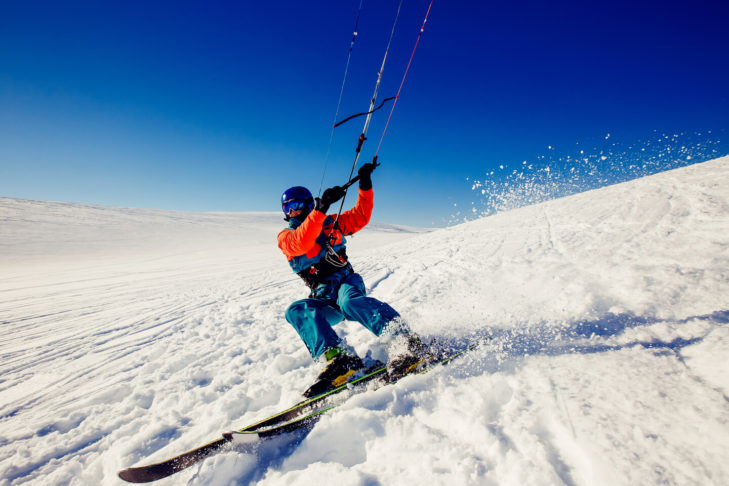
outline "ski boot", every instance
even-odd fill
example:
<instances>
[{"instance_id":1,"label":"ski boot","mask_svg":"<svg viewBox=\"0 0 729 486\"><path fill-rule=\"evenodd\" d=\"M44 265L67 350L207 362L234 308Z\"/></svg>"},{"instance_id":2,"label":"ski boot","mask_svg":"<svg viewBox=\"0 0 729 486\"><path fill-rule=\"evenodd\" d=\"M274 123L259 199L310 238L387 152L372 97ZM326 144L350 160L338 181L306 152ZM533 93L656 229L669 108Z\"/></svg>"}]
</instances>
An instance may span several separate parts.
<instances>
[{"instance_id":1,"label":"ski boot","mask_svg":"<svg viewBox=\"0 0 729 486\"><path fill-rule=\"evenodd\" d=\"M365 366L363 362L353 351L349 351L338 345L327 350L324 355L327 362L326 366L319 375L313 385L306 390L303 395L306 398L311 398L331 390L345 384L352 379L354 374L365 369Z\"/></svg>"},{"instance_id":2,"label":"ski boot","mask_svg":"<svg viewBox=\"0 0 729 486\"><path fill-rule=\"evenodd\" d=\"M388 381L394 381L410 373L416 372L422 369L430 362L437 358L430 346L426 345L416 334L401 334L396 336L388 348L388 354L389 358L387 366Z\"/></svg>"}]
</instances>

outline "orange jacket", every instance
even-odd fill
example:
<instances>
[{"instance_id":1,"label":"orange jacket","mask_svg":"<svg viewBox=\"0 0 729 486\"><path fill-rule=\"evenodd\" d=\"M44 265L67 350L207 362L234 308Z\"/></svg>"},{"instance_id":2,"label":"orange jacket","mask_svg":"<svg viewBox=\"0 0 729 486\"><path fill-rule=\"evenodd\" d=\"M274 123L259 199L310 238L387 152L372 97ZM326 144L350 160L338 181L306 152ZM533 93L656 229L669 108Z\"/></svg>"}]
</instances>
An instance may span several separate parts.
<instances>
[{"instance_id":1,"label":"orange jacket","mask_svg":"<svg viewBox=\"0 0 729 486\"><path fill-rule=\"evenodd\" d=\"M317 210L312 210L303 222L297 226L292 222L291 226L278 234L278 245L289 261L296 257L305 256L304 260L314 259L322 252L322 245L316 241L323 234L329 238L333 238L333 246L339 246L346 242L342 236L348 236L360 230L368 224L373 210L373 189L365 190L359 189L357 202L353 208L342 213L339 218L339 229L335 230L334 225L337 218L335 214L327 215Z\"/></svg>"}]
</instances>

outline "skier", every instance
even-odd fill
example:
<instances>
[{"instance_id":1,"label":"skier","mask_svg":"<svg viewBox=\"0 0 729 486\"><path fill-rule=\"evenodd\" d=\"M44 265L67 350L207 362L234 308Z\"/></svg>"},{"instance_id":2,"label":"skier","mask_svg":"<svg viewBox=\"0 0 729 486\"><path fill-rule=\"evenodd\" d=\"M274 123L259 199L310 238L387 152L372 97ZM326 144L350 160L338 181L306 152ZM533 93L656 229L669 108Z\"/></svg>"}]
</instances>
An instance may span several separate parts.
<instances>
[{"instance_id":1,"label":"skier","mask_svg":"<svg viewBox=\"0 0 729 486\"><path fill-rule=\"evenodd\" d=\"M369 223L373 207L373 194L371 174L378 165L374 162L363 165L358 171L359 187L357 203L351 210L342 212L338 219L336 214L326 215L330 205L340 200L346 194L343 187L335 186L325 190L320 198L313 198L308 188L297 186L287 189L282 196L282 209L290 226L279 233L278 244L294 272L300 276L311 290L309 298L293 302L286 311L286 319L296 330L315 360L325 361L326 365L313 385L303 395L307 397L315 396L347 382L359 371L364 370L365 366L354 350L337 335L332 326L346 319L359 322L377 336L384 336L388 341L388 372L391 377L403 375L429 358L429 348L407 327L393 307L367 295L362 277L354 271L347 258L345 237L359 231Z\"/></svg>"}]
</instances>

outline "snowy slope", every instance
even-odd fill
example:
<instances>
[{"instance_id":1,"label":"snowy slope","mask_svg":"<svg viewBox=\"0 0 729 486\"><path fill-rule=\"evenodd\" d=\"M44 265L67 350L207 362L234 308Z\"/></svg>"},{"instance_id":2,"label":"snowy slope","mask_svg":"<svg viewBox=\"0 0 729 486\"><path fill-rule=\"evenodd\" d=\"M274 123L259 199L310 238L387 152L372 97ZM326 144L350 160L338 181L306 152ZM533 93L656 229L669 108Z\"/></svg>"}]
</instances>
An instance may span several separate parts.
<instances>
[{"instance_id":1,"label":"snowy slope","mask_svg":"<svg viewBox=\"0 0 729 486\"><path fill-rule=\"evenodd\" d=\"M374 296L391 302L421 335L454 338L490 332L493 342L448 367L352 399L291 448L261 451L257 457L235 452L222 453L158 484L311 484L325 479L336 484L493 484L504 485L729 484L729 301L729 157L525 208L427 234L396 228L377 227L352 239L350 254ZM294 402L318 370L283 317L286 306L307 291L290 271L273 243L281 222L276 215L192 214L106 208L0 199L0 325L0 484L120 484L115 472L127 466L163 459L217 437L221 431L243 426ZM354 322L336 326L360 352L379 351L376 340Z\"/></svg>"}]
</instances>

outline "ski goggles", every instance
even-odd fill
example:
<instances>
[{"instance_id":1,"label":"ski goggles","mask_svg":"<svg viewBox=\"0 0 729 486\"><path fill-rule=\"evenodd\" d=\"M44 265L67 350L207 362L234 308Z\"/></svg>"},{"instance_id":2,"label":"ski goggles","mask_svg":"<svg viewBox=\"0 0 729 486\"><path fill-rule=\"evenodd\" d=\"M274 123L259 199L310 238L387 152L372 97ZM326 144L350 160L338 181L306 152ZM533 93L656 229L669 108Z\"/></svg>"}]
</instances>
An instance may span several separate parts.
<instances>
[{"instance_id":1,"label":"ski goggles","mask_svg":"<svg viewBox=\"0 0 729 486\"><path fill-rule=\"evenodd\" d=\"M282 202L282 209L285 214L292 217L298 215L305 207L308 201L303 201L299 199L290 199Z\"/></svg>"}]
</instances>

